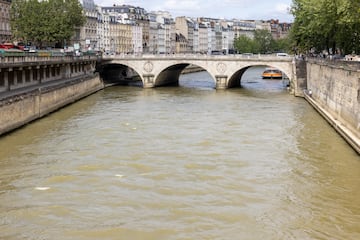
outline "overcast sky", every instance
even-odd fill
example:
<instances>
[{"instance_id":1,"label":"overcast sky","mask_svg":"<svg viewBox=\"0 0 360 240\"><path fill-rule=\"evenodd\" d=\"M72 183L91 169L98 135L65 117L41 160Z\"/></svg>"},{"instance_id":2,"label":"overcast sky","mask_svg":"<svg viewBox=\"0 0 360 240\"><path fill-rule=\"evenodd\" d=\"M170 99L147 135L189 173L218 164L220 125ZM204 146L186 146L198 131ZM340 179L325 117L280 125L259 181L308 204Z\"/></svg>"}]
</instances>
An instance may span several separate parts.
<instances>
[{"instance_id":1,"label":"overcast sky","mask_svg":"<svg viewBox=\"0 0 360 240\"><path fill-rule=\"evenodd\" d=\"M104 6L112 6L113 4L120 5L125 4L142 7L147 11L161 10L170 12L173 18L179 16L198 17L221 18L231 19L234 18L245 20L261 20L278 19L282 22L292 22L293 18L289 11L292 1L293 0L213 0L94 0L97 5Z\"/></svg>"}]
</instances>

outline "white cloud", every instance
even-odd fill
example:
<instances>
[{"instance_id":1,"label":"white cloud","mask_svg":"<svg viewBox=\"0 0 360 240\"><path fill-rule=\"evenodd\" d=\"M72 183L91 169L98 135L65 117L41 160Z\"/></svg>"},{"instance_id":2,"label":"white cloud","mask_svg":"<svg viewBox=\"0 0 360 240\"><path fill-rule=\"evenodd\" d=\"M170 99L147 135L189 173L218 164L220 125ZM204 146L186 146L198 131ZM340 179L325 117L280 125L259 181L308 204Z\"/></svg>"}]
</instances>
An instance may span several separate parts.
<instances>
[{"instance_id":1,"label":"white cloud","mask_svg":"<svg viewBox=\"0 0 360 240\"><path fill-rule=\"evenodd\" d=\"M200 8L198 1L190 0L176 1L178 0L167 0L166 2L165 0L164 6L166 9L181 10L195 10Z\"/></svg>"},{"instance_id":2,"label":"white cloud","mask_svg":"<svg viewBox=\"0 0 360 240\"><path fill-rule=\"evenodd\" d=\"M279 4L276 4L275 8L276 12L284 14L288 14L289 13L290 5L282 3L277 3Z\"/></svg>"},{"instance_id":3,"label":"white cloud","mask_svg":"<svg viewBox=\"0 0 360 240\"><path fill-rule=\"evenodd\" d=\"M196 13L202 10L202 5L198 2L202 2L198 0L185 0L181 1L175 0L167 0L163 2L162 2L154 7L154 9L159 10L164 10L170 12L171 15L178 16L180 15L185 16L193 16L195 12Z\"/></svg>"}]
</instances>

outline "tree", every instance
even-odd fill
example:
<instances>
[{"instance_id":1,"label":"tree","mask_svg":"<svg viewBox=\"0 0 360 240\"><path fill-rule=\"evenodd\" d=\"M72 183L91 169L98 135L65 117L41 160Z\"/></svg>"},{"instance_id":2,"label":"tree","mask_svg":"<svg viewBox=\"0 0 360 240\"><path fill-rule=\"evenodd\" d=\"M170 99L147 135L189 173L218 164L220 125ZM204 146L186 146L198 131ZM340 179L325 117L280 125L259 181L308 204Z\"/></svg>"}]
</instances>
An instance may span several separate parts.
<instances>
[{"instance_id":1,"label":"tree","mask_svg":"<svg viewBox=\"0 0 360 240\"><path fill-rule=\"evenodd\" d=\"M336 35L336 40L342 48L345 53L351 53L353 52L360 53L360 0L344 0L340 6L339 4L338 10L339 16L338 23L339 27L337 37Z\"/></svg>"},{"instance_id":2,"label":"tree","mask_svg":"<svg viewBox=\"0 0 360 240\"><path fill-rule=\"evenodd\" d=\"M278 39L276 40L274 39L269 31L265 30L256 30L254 33L254 40L246 36L242 35L236 39L235 38L234 45L236 50L241 53L259 53L282 52L290 52L291 46L289 38Z\"/></svg>"},{"instance_id":3,"label":"tree","mask_svg":"<svg viewBox=\"0 0 360 240\"><path fill-rule=\"evenodd\" d=\"M291 31L292 44L298 49L303 52L307 52L311 49L315 49L318 51L326 50L330 54L335 54L338 49L341 53L346 54L354 51L359 52L360 36L360 0L293 0L293 3L291 11L295 18Z\"/></svg>"},{"instance_id":4,"label":"tree","mask_svg":"<svg viewBox=\"0 0 360 240\"><path fill-rule=\"evenodd\" d=\"M291 47L291 43L289 37L285 37L287 38L283 38L275 40L274 39L274 44L273 51L276 52L290 52L292 51Z\"/></svg>"},{"instance_id":5,"label":"tree","mask_svg":"<svg viewBox=\"0 0 360 240\"><path fill-rule=\"evenodd\" d=\"M236 40L235 38L234 45L236 50L240 53L252 53L254 50L254 44L252 39L245 35L240 35Z\"/></svg>"},{"instance_id":6,"label":"tree","mask_svg":"<svg viewBox=\"0 0 360 240\"><path fill-rule=\"evenodd\" d=\"M75 32L75 28L81 26L85 23L86 19L82 12L82 8L78 0L50 0L46 1L30 0L13 0L12 3L10 13L12 31L15 38L28 42L32 42L39 46L48 45L54 45L56 42L63 46L63 42L70 39Z\"/></svg>"},{"instance_id":7,"label":"tree","mask_svg":"<svg viewBox=\"0 0 360 240\"><path fill-rule=\"evenodd\" d=\"M255 30L254 35L254 42L255 42L257 46L257 51L255 52L261 53L265 53L272 52L275 44L274 45L274 40L272 36L270 31L262 29L263 30Z\"/></svg>"}]
</instances>

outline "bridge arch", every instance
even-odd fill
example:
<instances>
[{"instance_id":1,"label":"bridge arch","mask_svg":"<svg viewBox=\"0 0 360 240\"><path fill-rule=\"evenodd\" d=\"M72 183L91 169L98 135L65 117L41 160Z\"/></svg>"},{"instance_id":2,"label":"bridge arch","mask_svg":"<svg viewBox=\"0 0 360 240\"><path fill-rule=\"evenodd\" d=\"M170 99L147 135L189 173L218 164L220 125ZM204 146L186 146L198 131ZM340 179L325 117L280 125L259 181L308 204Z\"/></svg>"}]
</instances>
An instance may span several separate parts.
<instances>
[{"instance_id":1,"label":"bridge arch","mask_svg":"<svg viewBox=\"0 0 360 240\"><path fill-rule=\"evenodd\" d=\"M202 70L207 72L212 78L214 82L215 83L216 83L214 78L211 74L205 67L206 66L199 66L198 64L186 62L179 62L162 69L155 77L155 87L157 86L172 85L178 85L179 83L179 79L181 74L185 68L189 66L193 66L197 68L201 68Z\"/></svg>"},{"instance_id":2,"label":"bridge arch","mask_svg":"<svg viewBox=\"0 0 360 240\"><path fill-rule=\"evenodd\" d=\"M227 83L227 88L240 87L241 85L241 81L242 77L247 70L252 67L269 67L278 69L289 79L291 79L291 73L287 73L289 69L285 69L283 66L279 66L276 64L250 64L242 66L240 69L239 69L229 76Z\"/></svg>"}]
</instances>

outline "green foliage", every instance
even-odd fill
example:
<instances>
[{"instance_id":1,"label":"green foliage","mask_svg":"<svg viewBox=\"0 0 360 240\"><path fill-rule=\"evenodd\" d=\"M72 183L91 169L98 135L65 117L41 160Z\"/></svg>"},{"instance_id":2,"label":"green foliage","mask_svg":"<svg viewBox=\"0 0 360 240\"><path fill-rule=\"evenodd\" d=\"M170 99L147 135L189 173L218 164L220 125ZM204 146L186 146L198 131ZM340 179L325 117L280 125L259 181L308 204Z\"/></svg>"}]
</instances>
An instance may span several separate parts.
<instances>
[{"instance_id":1,"label":"green foliage","mask_svg":"<svg viewBox=\"0 0 360 240\"><path fill-rule=\"evenodd\" d=\"M20 39L26 42L32 42L37 45L41 46L45 44L48 45L53 45L56 43L64 43L62 42L68 40L73 36L76 27L80 27L85 23L86 19L82 12L82 8L78 0L50 0L46 1L30 0L12 0L10 15L11 17L11 27L15 38Z\"/></svg>"},{"instance_id":2,"label":"green foliage","mask_svg":"<svg viewBox=\"0 0 360 240\"><path fill-rule=\"evenodd\" d=\"M256 44L258 49L257 50L258 53L265 53L272 52L274 49L274 44L275 46L274 40L272 36L270 31L264 30L256 30L254 33L254 40Z\"/></svg>"},{"instance_id":3,"label":"green foliage","mask_svg":"<svg viewBox=\"0 0 360 240\"><path fill-rule=\"evenodd\" d=\"M240 36L240 37L236 39L234 43L235 47L236 50L241 53L252 53L254 51L253 40L247 36L243 35Z\"/></svg>"},{"instance_id":4,"label":"green foliage","mask_svg":"<svg viewBox=\"0 0 360 240\"><path fill-rule=\"evenodd\" d=\"M338 49L343 54L354 52L359 53L360 39L360 0L293 0L292 10L291 11L295 18L290 34L292 45L300 52L306 52L314 49L319 52L325 50L329 53L335 54Z\"/></svg>"},{"instance_id":5,"label":"green foliage","mask_svg":"<svg viewBox=\"0 0 360 240\"><path fill-rule=\"evenodd\" d=\"M254 33L254 37L252 40L250 37L242 35L234 40L234 45L237 51L241 53L264 53L262 54L273 52L289 52L290 48L290 42L288 38L275 40L272 36L270 32L266 30L256 30Z\"/></svg>"},{"instance_id":6,"label":"green foliage","mask_svg":"<svg viewBox=\"0 0 360 240\"><path fill-rule=\"evenodd\" d=\"M285 38L283 38L281 39L275 40L275 43L273 49L274 47L274 52L292 52L291 45L291 43L289 37Z\"/></svg>"}]
</instances>

